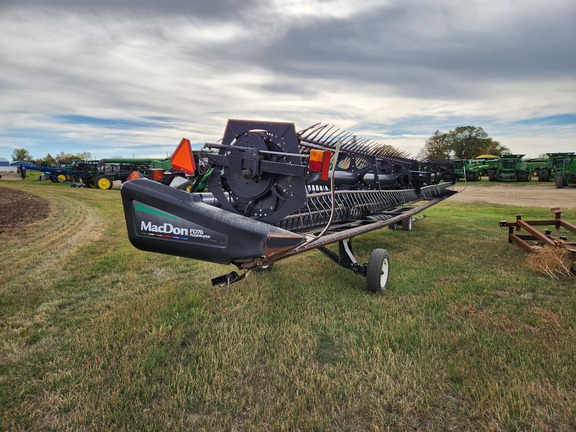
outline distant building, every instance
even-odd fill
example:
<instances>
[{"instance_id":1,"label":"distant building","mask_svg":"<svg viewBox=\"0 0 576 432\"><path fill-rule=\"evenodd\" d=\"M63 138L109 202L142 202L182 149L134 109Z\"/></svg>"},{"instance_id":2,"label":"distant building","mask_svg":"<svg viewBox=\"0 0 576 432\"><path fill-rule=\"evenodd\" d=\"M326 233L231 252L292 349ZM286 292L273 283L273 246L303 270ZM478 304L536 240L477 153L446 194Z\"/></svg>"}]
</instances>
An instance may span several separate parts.
<instances>
[{"instance_id":1,"label":"distant building","mask_svg":"<svg viewBox=\"0 0 576 432\"><path fill-rule=\"evenodd\" d=\"M3 158L0 158L0 172L16 172L17 167L12 167L7 159Z\"/></svg>"}]
</instances>

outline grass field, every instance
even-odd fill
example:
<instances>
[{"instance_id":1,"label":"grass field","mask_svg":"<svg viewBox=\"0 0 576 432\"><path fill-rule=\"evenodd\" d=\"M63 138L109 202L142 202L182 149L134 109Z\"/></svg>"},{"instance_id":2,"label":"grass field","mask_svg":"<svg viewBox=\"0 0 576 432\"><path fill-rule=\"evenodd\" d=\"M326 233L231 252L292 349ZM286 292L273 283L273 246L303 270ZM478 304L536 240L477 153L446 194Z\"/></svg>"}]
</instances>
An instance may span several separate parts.
<instances>
[{"instance_id":1,"label":"grass field","mask_svg":"<svg viewBox=\"0 0 576 432\"><path fill-rule=\"evenodd\" d=\"M576 430L576 284L574 278L556 280L534 274L525 264L526 254L506 241L507 231L497 224L521 211L526 219L551 217L548 210L492 205L460 204L447 201L425 212L426 218L416 223L412 232L383 230L355 238L355 252L365 261L373 248L384 247L392 254L392 271L389 290L381 296L364 291L364 279L340 268L315 251L278 263L271 272L253 274L241 283L223 289L210 287L210 278L232 270L223 266L138 251L127 240L119 192L72 188L46 182L0 182L0 187L16 188L41 195L51 202L51 216L2 241L0 268L0 408L2 430L115 431L218 430L504 430L567 431ZM576 221L575 210L563 213L566 220Z\"/></svg>"}]
</instances>

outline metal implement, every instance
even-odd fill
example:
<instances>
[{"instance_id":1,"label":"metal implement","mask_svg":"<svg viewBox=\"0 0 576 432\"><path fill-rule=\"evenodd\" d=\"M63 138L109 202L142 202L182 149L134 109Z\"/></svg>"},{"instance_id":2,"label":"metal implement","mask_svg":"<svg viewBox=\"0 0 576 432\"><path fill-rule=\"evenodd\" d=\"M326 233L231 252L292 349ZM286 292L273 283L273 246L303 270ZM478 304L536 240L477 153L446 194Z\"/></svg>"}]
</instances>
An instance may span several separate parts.
<instances>
[{"instance_id":1,"label":"metal implement","mask_svg":"<svg viewBox=\"0 0 576 432\"><path fill-rule=\"evenodd\" d=\"M233 272L214 279L214 285L228 285L245 277L250 270L267 267L282 259L314 249L319 249L340 265L366 277L370 290L383 291L388 282L390 256L384 249L375 249L368 264L359 264L352 253L351 240L357 235L388 226L410 227L414 215L456 193L450 189L454 182L453 163L446 161L417 161L389 146L359 138L354 135L326 125L314 125L297 133L293 123L239 120L229 120L221 143L207 143L197 156L206 162L196 174L196 179L207 177L207 192L196 192L194 185L189 193L144 179L128 181L122 185L121 191L130 241L139 249L225 264L235 264L244 274ZM340 242L339 255L324 247L333 242Z\"/></svg>"},{"instance_id":2,"label":"metal implement","mask_svg":"<svg viewBox=\"0 0 576 432\"><path fill-rule=\"evenodd\" d=\"M554 267L543 265L542 254L546 247L556 255L553 261L553 266L564 270L564 274L576 276L576 241L570 239L565 235L559 235L559 232L562 228L576 235L576 225L562 219L560 209L554 208L555 219L545 220L535 220L527 221L523 220L520 214L517 214L515 222L501 221L499 226L508 227L508 242L516 244L529 253L539 253L538 261L541 267L549 274L553 274ZM538 226L553 226L558 235L552 235L552 230L547 228L544 232L536 228ZM520 234L523 229L528 234ZM559 249L562 253L558 254Z\"/></svg>"},{"instance_id":3,"label":"metal implement","mask_svg":"<svg viewBox=\"0 0 576 432\"><path fill-rule=\"evenodd\" d=\"M560 245L564 246L571 251L576 252L576 241L569 242L567 236L553 236L552 232L549 228L543 232L536 228L536 226L553 226L556 231L559 231L561 227L575 234L576 234L576 225L573 224L561 218L561 210L556 208L551 210L555 215L555 219L541 220L533 220L527 221L523 220L521 215L517 213L515 222L508 222L506 219L500 222L500 227L508 227L509 234L508 239L510 243L515 243L527 252L531 253L539 250L542 246L547 245L551 246ZM529 234L519 234L522 229Z\"/></svg>"}]
</instances>

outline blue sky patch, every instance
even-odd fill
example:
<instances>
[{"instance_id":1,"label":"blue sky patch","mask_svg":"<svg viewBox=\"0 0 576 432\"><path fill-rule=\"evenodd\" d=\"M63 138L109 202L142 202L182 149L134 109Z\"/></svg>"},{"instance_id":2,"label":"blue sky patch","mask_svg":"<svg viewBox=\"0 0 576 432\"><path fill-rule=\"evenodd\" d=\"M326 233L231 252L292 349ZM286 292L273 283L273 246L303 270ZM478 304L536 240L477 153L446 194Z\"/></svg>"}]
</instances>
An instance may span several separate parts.
<instances>
[{"instance_id":1,"label":"blue sky patch","mask_svg":"<svg viewBox=\"0 0 576 432\"><path fill-rule=\"evenodd\" d=\"M561 115L556 115L544 117L539 117L528 119L523 120L516 122L516 124L523 125L546 126L555 126L572 125L576 124L576 114L559 114Z\"/></svg>"},{"instance_id":2,"label":"blue sky patch","mask_svg":"<svg viewBox=\"0 0 576 432\"><path fill-rule=\"evenodd\" d=\"M103 118L79 115L61 115L56 117L57 121L69 124L80 125L86 125L96 127L112 129L124 129L128 130L135 129L140 129L152 127L157 128L166 128L171 127L166 124L169 118L161 117L149 117L149 121L123 119L117 118Z\"/></svg>"}]
</instances>

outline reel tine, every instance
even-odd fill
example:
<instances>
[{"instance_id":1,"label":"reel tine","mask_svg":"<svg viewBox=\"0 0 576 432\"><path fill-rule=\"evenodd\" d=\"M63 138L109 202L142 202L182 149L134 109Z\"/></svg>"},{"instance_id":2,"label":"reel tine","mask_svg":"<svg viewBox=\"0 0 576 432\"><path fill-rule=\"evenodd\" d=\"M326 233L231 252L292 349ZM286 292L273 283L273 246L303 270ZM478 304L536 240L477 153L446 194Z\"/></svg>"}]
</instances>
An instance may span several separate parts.
<instances>
[{"instance_id":1,"label":"reel tine","mask_svg":"<svg viewBox=\"0 0 576 432\"><path fill-rule=\"evenodd\" d=\"M308 153L310 149L306 145L306 143L322 146L333 149L336 148L337 142L340 141L340 149L345 152L349 152L373 157L390 158L405 162L413 158L409 153L401 151L388 144L380 143L367 138L359 138L356 134L339 129L332 125L317 123L297 133L304 153Z\"/></svg>"},{"instance_id":2,"label":"reel tine","mask_svg":"<svg viewBox=\"0 0 576 432\"><path fill-rule=\"evenodd\" d=\"M321 125L314 130L306 137L306 141L313 142L315 141L316 136L322 132L328 125L326 124L322 125Z\"/></svg>"}]
</instances>

